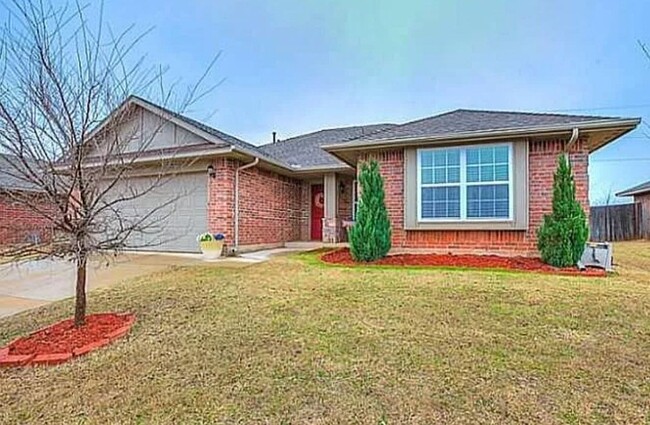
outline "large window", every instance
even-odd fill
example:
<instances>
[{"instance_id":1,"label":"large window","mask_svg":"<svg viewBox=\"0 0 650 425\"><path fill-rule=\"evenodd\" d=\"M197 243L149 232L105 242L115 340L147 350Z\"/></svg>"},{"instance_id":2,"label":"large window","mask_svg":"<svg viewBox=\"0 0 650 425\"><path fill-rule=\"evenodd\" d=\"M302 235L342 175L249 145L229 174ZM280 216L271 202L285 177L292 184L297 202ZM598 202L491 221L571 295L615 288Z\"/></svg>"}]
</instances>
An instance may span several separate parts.
<instances>
[{"instance_id":1,"label":"large window","mask_svg":"<svg viewBox=\"0 0 650 425\"><path fill-rule=\"evenodd\" d=\"M512 144L495 144L491 145L473 146L457 148L418 149L418 218L422 221L453 221L508 220L512 219Z\"/></svg>"}]
</instances>

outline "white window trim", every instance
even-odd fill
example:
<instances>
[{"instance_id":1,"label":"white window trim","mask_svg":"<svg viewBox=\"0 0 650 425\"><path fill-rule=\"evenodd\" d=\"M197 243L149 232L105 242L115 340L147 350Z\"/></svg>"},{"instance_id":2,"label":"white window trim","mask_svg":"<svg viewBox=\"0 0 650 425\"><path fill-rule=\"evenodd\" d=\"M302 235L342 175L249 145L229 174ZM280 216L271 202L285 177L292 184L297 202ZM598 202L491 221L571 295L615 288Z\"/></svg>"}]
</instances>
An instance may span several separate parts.
<instances>
[{"instance_id":1,"label":"white window trim","mask_svg":"<svg viewBox=\"0 0 650 425\"><path fill-rule=\"evenodd\" d=\"M452 146L435 148L423 148L417 149L416 155L417 159L417 193L416 197L417 205L417 217L419 222L450 223L466 222L470 223L491 222L514 222L514 196L513 165L513 142L504 142L498 143L467 145L456 147ZM467 218L467 204L466 195L468 183L466 180L467 169L466 162L466 149L490 147L499 147L502 146L508 146L508 176L509 214L508 218ZM450 218L446 217L436 218L423 218L421 196L422 189L421 176L421 160L422 152L430 152L459 149L460 157L460 181L457 183L438 183L426 184L425 187L460 187L460 218ZM502 184L507 182L493 182L472 182L468 184L471 186Z\"/></svg>"}]
</instances>

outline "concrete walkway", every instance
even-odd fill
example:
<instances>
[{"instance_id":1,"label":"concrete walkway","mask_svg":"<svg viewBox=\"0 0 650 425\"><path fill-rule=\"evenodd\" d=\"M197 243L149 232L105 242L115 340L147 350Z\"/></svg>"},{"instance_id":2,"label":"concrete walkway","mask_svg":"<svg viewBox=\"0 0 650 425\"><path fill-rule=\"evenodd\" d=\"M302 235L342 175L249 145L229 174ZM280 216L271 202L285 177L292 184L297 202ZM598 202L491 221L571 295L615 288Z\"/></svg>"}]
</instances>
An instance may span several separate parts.
<instances>
[{"instance_id":1,"label":"concrete walkway","mask_svg":"<svg viewBox=\"0 0 650 425\"><path fill-rule=\"evenodd\" d=\"M0 264L0 318L10 316L19 312L35 308L59 300L74 296L76 272L72 263L64 261L47 259L28 261L21 263ZM221 258L213 261L205 261L200 254L142 253L121 254L107 265L98 261L92 261L88 268L88 291L101 287L113 285L129 279L159 271L171 266L203 266L236 268L266 261L275 255L311 249L314 248L308 245L288 248L279 248L246 253L238 257Z\"/></svg>"}]
</instances>

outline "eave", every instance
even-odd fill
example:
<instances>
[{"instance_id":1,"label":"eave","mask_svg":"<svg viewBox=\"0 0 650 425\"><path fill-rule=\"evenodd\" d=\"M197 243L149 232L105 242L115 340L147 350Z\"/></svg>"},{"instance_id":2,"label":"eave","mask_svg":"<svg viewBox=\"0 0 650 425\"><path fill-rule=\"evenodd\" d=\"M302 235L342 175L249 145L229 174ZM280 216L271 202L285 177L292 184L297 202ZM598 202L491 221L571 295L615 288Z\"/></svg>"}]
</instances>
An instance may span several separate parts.
<instances>
[{"instance_id":1,"label":"eave","mask_svg":"<svg viewBox=\"0 0 650 425\"><path fill-rule=\"evenodd\" d=\"M545 126L451 133L408 138L356 140L337 144L325 145L322 149L348 164L354 166L356 162L356 157L359 152L400 147L457 144L462 144L476 142L488 142L496 140L513 139L525 137L556 136L570 135L575 128L579 129L581 135L601 133L602 137L594 140L593 144L589 144L589 153L593 152L636 128L641 121L640 117L632 119L601 120L550 126Z\"/></svg>"}]
</instances>

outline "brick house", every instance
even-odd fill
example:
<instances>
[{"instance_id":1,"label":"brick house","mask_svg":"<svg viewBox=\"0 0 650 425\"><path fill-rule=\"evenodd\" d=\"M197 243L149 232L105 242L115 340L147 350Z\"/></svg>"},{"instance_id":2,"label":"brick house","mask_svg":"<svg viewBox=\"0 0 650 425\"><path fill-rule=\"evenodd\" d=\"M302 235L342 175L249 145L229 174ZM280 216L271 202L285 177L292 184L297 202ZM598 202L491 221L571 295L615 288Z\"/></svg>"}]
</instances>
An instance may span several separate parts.
<instances>
[{"instance_id":1,"label":"brick house","mask_svg":"<svg viewBox=\"0 0 650 425\"><path fill-rule=\"evenodd\" d=\"M644 238L650 239L650 181L648 181L617 193L616 196L621 197L633 197L634 203L641 204L641 233Z\"/></svg>"},{"instance_id":2,"label":"brick house","mask_svg":"<svg viewBox=\"0 0 650 425\"><path fill-rule=\"evenodd\" d=\"M14 173L10 162L17 163L10 155L0 154L0 246L47 241L52 237L52 229L49 220L38 211L47 211L44 198L36 187L18 176L18 173ZM30 208L25 205L24 199L28 199L36 208ZM16 201L19 196L21 202Z\"/></svg>"},{"instance_id":3,"label":"brick house","mask_svg":"<svg viewBox=\"0 0 650 425\"><path fill-rule=\"evenodd\" d=\"M328 243L346 241L345 224L353 220L356 197L356 176L358 164L371 158L378 160L385 183L387 205L392 225L394 251L416 250L536 255L536 231L544 214L550 211L553 175L558 155L569 152L577 186L579 200L588 212L588 155L632 130L640 123L639 119L531 113L458 110L402 124L381 124L321 130L289 139L256 146L182 115L176 114L133 95L119 108L129 108L133 123L144 133L154 118L167 120L151 145L152 153L137 160L145 168L148 162L192 157L192 162L171 178L166 193L189 192L184 201L177 202L164 231L170 240L158 244L161 251L197 251L195 236L204 231L224 233L230 246L242 251L282 245L292 241L320 241ZM128 208L144 213L163 199L164 194L139 199Z\"/></svg>"}]
</instances>

